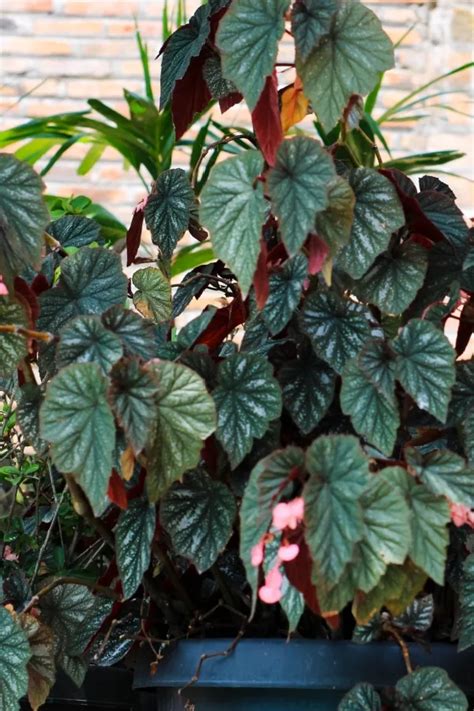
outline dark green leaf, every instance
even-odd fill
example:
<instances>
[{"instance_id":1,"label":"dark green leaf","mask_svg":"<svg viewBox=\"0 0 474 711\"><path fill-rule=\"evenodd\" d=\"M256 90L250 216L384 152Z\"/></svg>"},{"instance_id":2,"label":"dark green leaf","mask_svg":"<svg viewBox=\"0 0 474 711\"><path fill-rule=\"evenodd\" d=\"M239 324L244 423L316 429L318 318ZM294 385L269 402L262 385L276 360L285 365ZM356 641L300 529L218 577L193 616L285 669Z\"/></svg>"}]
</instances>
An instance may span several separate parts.
<instances>
[{"instance_id":1,"label":"dark green leaf","mask_svg":"<svg viewBox=\"0 0 474 711\"><path fill-rule=\"evenodd\" d=\"M98 316L80 316L70 321L60 332L60 341L56 351L56 362L59 369L74 363L96 362L105 374L109 372L113 364L119 360L123 354L122 344L120 338L105 328Z\"/></svg>"},{"instance_id":2,"label":"dark green leaf","mask_svg":"<svg viewBox=\"0 0 474 711\"><path fill-rule=\"evenodd\" d=\"M156 519L155 507L149 504L145 499L135 499L129 503L128 509L120 514L115 531L115 536L117 563L122 584L124 598L130 598L140 585L144 574L150 565L151 553L151 545L155 531Z\"/></svg>"},{"instance_id":3,"label":"dark green leaf","mask_svg":"<svg viewBox=\"0 0 474 711\"><path fill-rule=\"evenodd\" d=\"M215 563L219 554L225 547L231 535L236 509L234 496L225 484L214 480L207 474L199 469L185 475L183 483L175 483L162 501L160 509L160 520L170 536L173 547L176 553L190 560L201 574Z\"/></svg>"},{"instance_id":4,"label":"dark green leaf","mask_svg":"<svg viewBox=\"0 0 474 711\"><path fill-rule=\"evenodd\" d=\"M401 708L405 711L449 711L468 711L468 702L463 692L453 683L444 669L437 667L424 667L415 671L399 680L395 687L400 699Z\"/></svg>"},{"instance_id":5,"label":"dark green leaf","mask_svg":"<svg viewBox=\"0 0 474 711\"><path fill-rule=\"evenodd\" d=\"M40 297L41 312L38 321L38 328L57 332L69 319L79 315L94 314L101 314L115 304L123 304L127 295L127 279L123 273L119 256L102 248L94 249L85 247L61 261L61 274L57 286L44 292Z\"/></svg>"},{"instance_id":6,"label":"dark green leaf","mask_svg":"<svg viewBox=\"0 0 474 711\"><path fill-rule=\"evenodd\" d=\"M237 92L237 88L233 82L228 80L223 77L220 57L216 53L207 58L203 66L203 76L205 80L212 97L215 99L219 100L226 97L232 93Z\"/></svg>"},{"instance_id":7,"label":"dark green leaf","mask_svg":"<svg viewBox=\"0 0 474 711\"><path fill-rule=\"evenodd\" d=\"M175 318L181 314L196 295L203 291L208 282L206 275L212 275L215 267L215 263L200 265L186 274L181 284L175 290L172 302L172 317Z\"/></svg>"},{"instance_id":8,"label":"dark green leaf","mask_svg":"<svg viewBox=\"0 0 474 711\"><path fill-rule=\"evenodd\" d=\"M160 108L164 108L171 98L176 82L184 77L193 57L199 55L205 43L210 31L209 22L210 6L206 5L198 8L194 15L190 18L189 22L172 34L164 48L161 75Z\"/></svg>"},{"instance_id":9,"label":"dark green leaf","mask_svg":"<svg viewBox=\"0 0 474 711\"><path fill-rule=\"evenodd\" d=\"M328 192L328 207L317 214L315 224L316 233L322 237L328 246L332 257L333 257L339 252L341 248L349 242L354 218L355 195L350 185L344 178L337 176L334 180L330 182L327 188Z\"/></svg>"},{"instance_id":10,"label":"dark green leaf","mask_svg":"<svg viewBox=\"0 0 474 711\"><path fill-rule=\"evenodd\" d=\"M382 452L388 456L392 454L400 421L398 406L394 391L382 393L364 373L357 360L357 358L347 363L342 374L342 386L340 394L340 401L343 412L350 417L356 431Z\"/></svg>"},{"instance_id":11,"label":"dark green leaf","mask_svg":"<svg viewBox=\"0 0 474 711\"><path fill-rule=\"evenodd\" d=\"M30 647L25 633L7 610L0 605L0 707L5 711L15 711L19 708L19 700L27 693L28 681L27 664L31 655Z\"/></svg>"},{"instance_id":12,"label":"dark green leaf","mask_svg":"<svg viewBox=\"0 0 474 711\"><path fill-rule=\"evenodd\" d=\"M234 0L219 25L216 39L221 55L223 73L226 79L230 79L244 96L251 111L255 108L264 86L266 76L271 75L276 58L278 42L284 32L284 16L290 4L289 0L261 0L257 5L251 0Z\"/></svg>"},{"instance_id":13,"label":"dark green leaf","mask_svg":"<svg viewBox=\"0 0 474 711\"><path fill-rule=\"evenodd\" d=\"M217 256L227 263L239 280L242 291L246 295L251 285L258 258L260 234L266 211L266 205L263 195L263 187L261 182L256 180L263 168L263 158L259 152L252 150L221 162L212 169L210 177L201 195L200 222L209 229L214 250Z\"/></svg>"},{"instance_id":14,"label":"dark green leaf","mask_svg":"<svg viewBox=\"0 0 474 711\"><path fill-rule=\"evenodd\" d=\"M455 248L463 252L468 243L468 227L461 211L456 205L452 198L439 192L430 191L420 193L417 197L419 203L424 213L428 218L444 235L450 244Z\"/></svg>"},{"instance_id":15,"label":"dark green leaf","mask_svg":"<svg viewBox=\"0 0 474 711\"><path fill-rule=\"evenodd\" d=\"M28 267L37 268L39 263L44 232L49 220L48 211L42 199L43 183L40 177L27 163L19 161L15 156L2 153L0 159L0 272L7 284L11 285L15 276Z\"/></svg>"},{"instance_id":16,"label":"dark green leaf","mask_svg":"<svg viewBox=\"0 0 474 711\"><path fill-rule=\"evenodd\" d=\"M420 632L425 632L430 628L433 621L434 605L433 596L430 594L423 597L415 599L402 614L394 618L393 622L396 626L406 630L414 630Z\"/></svg>"},{"instance_id":17,"label":"dark green leaf","mask_svg":"<svg viewBox=\"0 0 474 711\"><path fill-rule=\"evenodd\" d=\"M311 53L316 47L324 36L329 32L334 15L337 8L337 4L336 0L301 0L293 5L292 14L292 30L294 37L297 50L302 61L306 61Z\"/></svg>"},{"instance_id":18,"label":"dark green leaf","mask_svg":"<svg viewBox=\"0 0 474 711\"><path fill-rule=\"evenodd\" d=\"M305 509L306 539L313 559L317 562L322 575L329 584L335 584L343 572L344 566L351 560L354 544L362 538L364 530L360 497L369 484L368 459L363 453L356 438L351 436L335 435L320 437L312 443L306 454L306 467L311 475L304 489Z\"/></svg>"},{"instance_id":19,"label":"dark green leaf","mask_svg":"<svg viewBox=\"0 0 474 711\"><path fill-rule=\"evenodd\" d=\"M380 392L388 398L392 398L395 385L395 362L393 356L386 346L385 342L381 340L370 340L362 349L359 354L357 361L359 367L364 374Z\"/></svg>"},{"instance_id":20,"label":"dark green leaf","mask_svg":"<svg viewBox=\"0 0 474 711\"><path fill-rule=\"evenodd\" d=\"M420 408L427 411L442 422L446 421L448 406L455 377L454 363L455 353L445 335L433 325L423 320L413 319L403 328L393 343L393 349L397 353L396 366L396 376L406 391L415 401Z\"/></svg>"},{"instance_id":21,"label":"dark green leaf","mask_svg":"<svg viewBox=\"0 0 474 711\"><path fill-rule=\"evenodd\" d=\"M119 306L115 306L105 313L102 317L102 321L105 327L120 337L124 348L124 352L126 356L136 356L146 361L150 360L156 355L157 347L155 341L155 330L153 324L149 321L142 318L131 310L125 310Z\"/></svg>"},{"instance_id":22,"label":"dark green leaf","mask_svg":"<svg viewBox=\"0 0 474 711\"><path fill-rule=\"evenodd\" d=\"M287 617L289 625L288 632L290 634L296 630L305 608L305 602L303 594L292 585L289 582L285 574L283 579L282 590L282 595L280 600L280 604Z\"/></svg>"},{"instance_id":23,"label":"dark green leaf","mask_svg":"<svg viewBox=\"0 0 474 711\"><path fill-rule=\"evenodd\" d=\"M468 362L458 362L456 365L456 380L453 387L450 405L450 410L453 419L457 424L461 424L474 410L474 359Z\"/></svg>"},{"instance_id":24,"label":"dark green leaf","mask_svg":"<svg viewBox=\"0 0 474 711\"><path fill-rule=\"evenodd\" d=\"M169 281L159 269L150 267L135 272L133 276L132 281L137 290L133 296L133 301L136 308L144 316L158 323L166 321L171 317L171 286Z\"/></svg>"},{"instance_id":25,"label":"dark green leaf","mask_svg":"<svg viewBox=\"0 0 474 711\"><path fill-rule=\"evenodd\" d=\"M326 413L334 397L335 380L336 376L333 370L317 357L311 350L302 355L295 361L287 361L279 372L279 380L282 386L283 398L284 405L303 434L308 434L320 421Z\"/></svg>"},{"instance_id":26,"label":"dark green leaf","mask_svg":"<svg viewBox=\"0 0 474 711\"><path fill-rule=\"evenodd\" d=\"M100 227L98 223L87 217L75 215L66 215L48 225L48 233L61 244L63 248L70 247L74 247L78 248L89 245L94 242L99 242L100 238Z\"/></svg>"},{"instance_id":27,"label":"dark green leaf","mask_svg":"<svg viewBox=\"0 0 474 711\"><path fill-rule=\"evenodd\" d=\"M75 636L89 613L94 607L95 599L91 591L85 586L74 584L64 584L57 586L50 592L42 598L40 606L42 614L41 619L52 628L57 639L57 649L58 653L66 652L74 644Z\"/></svg>"},{"instance_id":28,"label":"dark green leaf","mask_svg":"<svg viewBox=\"0 0 474 711\"><path fill-rule=\"evenodd\" d=\"M357 288L358 296L363 300L376 305L384 312L394 314L402 314L410 304L423 284L428 264L427 253L425 249L415 244L405 243L398 252L386 253L377 258L370 270L365 274Z\"/></svg>"},{"instance_id":29,"label":"dark green leaf","mask_svg":"<svg viewBox=\"0 0 474 711\"><path fill-rule=\"evenodd\" d=\"M40 388L36 384L28 383L22 387L20 400L17 409L17 423L20 427L25 438L35 449L39 453L45 450L47 443L40 437L39 430L39 411L43 400L43 396Z\"/></svg>"},{"instance_id":30,"label":"dark green leaf","mask_svg":"<svg viewBox=\"0 0 474 711\"><path fill-rule=\"evenodd\" d=\"M354 278L360 279L372 264L377 256L387 249L392 233L399 229L405 222L404 213L395 189L389 180L375 170L367 168L358 168L350 173L349 182L356 199L354 211L354 220L349 243L343 250L338 258L338 265Z\"/></svg>"},{"instance_id":31,"label":"dark green leaf","mask_svg":"<svg viewBox=\"0 0 474 711\"><path fill-rule=\"evenodd\" d=\"M104 509L108 482L112 467L112 456L115 445L115 427L113 415L107 400L108 381L102 375L97 365L88 363L71 365L61 371L48 385L45 399L40 411L40 433L42 438L52 443L52 459L60 471L74 474L87 496L96 514L100 515Z\"/></svg>"},{"instance_id":32,"label":"dark green leaf","mask_svg":"<svg viewBox=\"0 0 474 711\"><path fill-rule=\"evenodd\" d=\"M258 569L251 563L251 552L253 547L258 544L271 525L273 507L277 502L275 498L284 494L286 486L295 470L302 470L304 466L304 455L302 450L296 447L289 447L284 450L275 451L260 461L253 469L245 489L240 510L240 555L245 567L248 581L252 589L253 597L252 610L256 602L258 578Z\"/></svg>"},{"instance_id":33,"label":"dark green leaf","mask_svg":"<svg viewBox=\"0 0 474 711\"><path fill-rule=\"evenodd\" d=\"M463 571L460 593L460 607L459 630L459 641L458 650L462 651L474 645L474 553L472 553L464 560Z\"/></svg>"},{"instance_id":34,"label":"dark green leaf","mask_svg":"<svg viewBox=\"0 0 474 711\"><path fill-rule=\"evenodd\" d=\"M217 310L215 306L208 306L203 312L183 326L178 333L176 344L181 349L190 349L195 342L211 322Z\"/></svg>"},{"instance_id":35,"label":"dark green leaf","mask_svg":"<svg viewBox=\"0 0 474 711\"><path fill-rule=\"evenodd\" d=\"M394 61L392 43L382 29L381 23L373 12L355 0L350 0L339 5L328 32L305 60L297 50L296 65L298 74L303 80L305 93L311 102L324 128L329 131L337 122L352 94L367 94L376 84L380 72L392 68Z\"/></svg>"},{"instance_id":36,"label":"dark green leaf","mask_svg":"<svg viewBox=\"0 0 474 711\"><path fill-rule=\"evenodd\" d=\"M216 435L229 456L231 467L235 468L250 451L254 439L262 438L269 426L270 422L280 416L282 404L280 387L274 378L271 364L259 355L238 353L228 358L220 364L218 374L218 384L213 394L217 409L217 426Z\"/></svg>"},{"instance_id":37,"label":"dark green leaf","mask_svg":"<svg viewBox=\"0 0 474 711\"><path fill-rule=\"evenodd\" d=\"M380 614L376 614L364 625L358 625L356 626L352 635L352 641L358 644L366 644L379 639L383 634L383 627L384 621Z\"/></svg>"},{"instance_id":38,"label":"dark green leaf","mask_svg":"<svg viewBox=\"0 0 474 711\"><path fill-rule=\"evenodd\" d=\"M371 684L367 683L359 683L350 690L343 698L338 707L338 711L381 711L382 707L380 696Z\"/></svg>"},{"instance_id":39,"label":"dark green leaf","mask_svg":"<svg viewBox=\"0 0 474 711\"><path fill-rule=\"evenodd\" d=\"M310 339L316 354L322 358L340 374L346 362L356 356L371 334L367 311L362 305L353 302L339 297L333 292L315 292L306 299L303 314L303 328Z\"/></svg>"},{"instance_id":40,"label":"dark green leaf","mask_svg":"<svg viewBox=\"0 0 474 711\"><path fill-rule=\"evenodd\" d=\"M434 450L425 455L413 448L406 448L405 457L411 472L421 479L428 489L434 494L445 496L454 503L463 504L474 509L474 469L467 468L465 460L457 454L448 450Z\"/></svg>"},{"instance_id":41,"label":"dark green leaf","mask_svg":"<svg viewBox=\"0 0 474 711\"><path fill-rule=\"evenodd\" d=\"M136 455L147 445L157 414L156 395L158 391L158 385L150 374L135 360L124 360L114 367L111 374L112 383L111 396L111 402L118 421L123 429L128 440Z\"/></svg>"},{"instance_id":42,"label":"dark green leaf","mask_svg":"<svg viewBox=\"0 0 474 711\"><path fill-rule=\"evenodd\" d=\"M82 655L71 655L67 652L63 652L60 656L59 660L59 664L64 672L72 681L76 687L80 688L83 684L88 668L88 662Z\"/></svg>"},{"instance_id":43,"label":"dark green leaf","mask_svg":"<svg viewBox=\"0 0 474 711\"><path fill-rule=\"evenodd\" d=\"M152 363L150 371L158 382L158 415L150 449L147 477L147 491L151 501L157 501L184 472L197 466L203 441L214 432L216 421L215 407L202 379L190 369L182 365L170 362Z\"/></svg>"},{"instance_id":44,"label":"dark green leaf","mask_svg":"<svg viewBox=\"0 0 474 711\"><path fill-rule=\"evenodd\" d=\"M113 602L111 599L95 596L93 605L89 608L80 625L75 628L73 638L69 640L68 649L69 653L76 656L81 655L85 653L92 639L97 635L106 619L112 613Z\"/></svg>"},{"instance_id":45,"label":"dark green leaf","mask_svg":"<svg viewBox=\"0 0 474 711\"><path fill-rule=\"evenodd\" d=\"M171 169L161 173L155 184L155 191L149 195L144 211L146 224L151 233L153 243L157 245L165 259L170 259L178 241L183 235L187 228L194 199L194 194L185 171L181 169Z\"/></svg>"},{"instance_id":46,"label":"dark green leaf","mask_svg":"<svg viewBox=\"0 0 474 711\"><path fill-rule=\"evenodd\" d=\"M303 283L307 275L307 259L300 253L287 260L281 269L271 273L269 280L269 294L266 303L261 315L273 336L279 333L287 324L299 304Z\"/></svg>"},{"instance_id":47,"label":"dark green leaf","mask_svg":"<svg viewBox=\"0 0 474 711\"><path fill-rule=\"evenodd\" d=\"M328 207L328 185L335 176L334 164L329 155L316 140L306 136L299 136L282 141L278 149L275 166L268 174L268 188L271 198L274 212L278 218L283 239L290 255L296 254L304 242L309 232L313 231L316 214Z\"/></svg>"},{"instance_id":48,"label":"dark green leaf","mask_svg":"<svg viewBox=\"0 0 474 711\"><path fill-rule=\"evenodd\" d=\"M0 375L5 376L10 376L17 366L20 361L26 356L28 351L26 337L17 333L0 333ZM0 296L0 325L12 325L28 327L27 319L23 308L17 301L5 296Z\"/></svg>"}]
</instances>

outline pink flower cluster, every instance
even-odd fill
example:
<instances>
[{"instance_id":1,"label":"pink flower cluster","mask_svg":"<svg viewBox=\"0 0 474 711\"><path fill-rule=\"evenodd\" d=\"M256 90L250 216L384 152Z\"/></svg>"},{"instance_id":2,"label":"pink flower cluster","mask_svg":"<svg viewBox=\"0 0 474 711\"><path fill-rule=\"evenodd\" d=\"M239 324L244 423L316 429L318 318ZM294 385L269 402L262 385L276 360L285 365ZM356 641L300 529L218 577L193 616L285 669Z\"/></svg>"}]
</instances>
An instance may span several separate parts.
<instances>
[{"instance_id":1,"label":"pink flower cluster","mask_svg":"<svg viewBox=\"0 0 474 711\"><path fill-rule=\"evenodd\" d=\"M1 273L0 275L0 296L6 296L9 294L8 289L6 285L3 280Z\"/></svg>"},{"instance_id":2,"label":"pink flower cluster","mask_svg":"<svg viewBox=\"0 0 474 711\"><path fill-rule=\"evenodd\" d=\"M454 524L458 527L465 525L467 525L474 529L474 512L468 507L461 504L457 504L451 503L450 508L451 519Z\"/></svg>"},{"instance_id":3,"label":"pink flower cluster","mask_svg":"<svg viewBox=\"0 0 474 711\"><path fill-rule=\"evenodd\" d=\"M289 542L283 538L277 556L277 561L273 568L267 573L264 584L259 590L259 598L264 602L270 604L276 603L281 599L283 578L280 569L281 563L293 560L298 556L300 550L298 544ZM298 497L287 503L279 503L273 508L272 521L273 527L281 532L286 529L295 530L303 519L304 511L304 498ZM251 549L251 562L253 566L258 567L263 563L267 534Z\"/></svg>"}]
</instances>

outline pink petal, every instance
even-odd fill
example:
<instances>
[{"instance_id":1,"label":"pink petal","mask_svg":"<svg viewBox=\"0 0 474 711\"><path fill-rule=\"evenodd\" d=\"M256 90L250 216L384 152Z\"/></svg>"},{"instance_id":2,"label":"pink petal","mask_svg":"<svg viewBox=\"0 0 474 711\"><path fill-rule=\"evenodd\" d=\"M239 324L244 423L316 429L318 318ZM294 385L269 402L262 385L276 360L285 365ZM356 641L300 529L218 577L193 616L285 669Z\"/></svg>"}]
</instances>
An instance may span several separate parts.
<instances>
[{"instance_id":1,"label":"pink petal","mask_svg":"<svg viewBox=\"0 0 474 711\"><path fill-rule=\"evenodd\" d=\"M303 520L304 514L304 500L302 497L298 497L289 502L288 506L290 507L291 513L294 516L300 521Z\"/></svg>"},{"instance_id":2,"label":"pink petal","mask_svg":"<svg viewBox=\"0 0 474 711\"><path fill-rule=\"evenodd\" d=\"M277 603L281 598L281 590L273 588L263 585L259 590L258 594L261 601L270 604Z\"/></svg>"},{"instance_id":3,"label":"pink petal","mask_svg":"<svg viewBox=\"0 0 474 711\"><path fill-rule=\"evenodd\" d=\"M471 513L469 508L461 504L450 504L451 521L458 527L462 526L469 521L470 512Z\"/></svg>"},{"instance_id":4,"label":"pink petal","mask_svg":"<svg viewBox=\"0 0 474 711\"><path fill-rule=\"evenodd\" d=\"M289 518L291 514L288 504L284 503L280 503L275 506L273 510L272 521L275 528L282 530L287 527Z\"/></svg>"},{"instance_id":5,"label":"pink petal","mask_svg":"<svg viewBox=\"0 0 474 711\"><path fill-rule=\"evenodd\" d=\"M251 564L256 567L260 566L262 564L264 557L264 550L263 541L260 541L259 543L252 547L251 552Z\"/></svg>"},{"instance_id":6,"label":"pink petal","mask_svg":"<svg viewBox=\"0 0 474 711\"><path fill-rule=\"evenodd\" d=\"M299 553L299 546L296 544L291 544L289 545L284 545L280 546L278 553L278 557L283 561L287 562L295 559Z\"/></svg>"},{"instance_id":7,"label":"pink petal","mask_svg":"<svg viewBox=\"0 0 474 711\"><path fill-rule=\"evenodd\" d=\"M279 564L278 564L269 571L265 579L265 586L275 589L280 589L283 581L283 578L279 570Z\"/></svg>"}]
</instances>

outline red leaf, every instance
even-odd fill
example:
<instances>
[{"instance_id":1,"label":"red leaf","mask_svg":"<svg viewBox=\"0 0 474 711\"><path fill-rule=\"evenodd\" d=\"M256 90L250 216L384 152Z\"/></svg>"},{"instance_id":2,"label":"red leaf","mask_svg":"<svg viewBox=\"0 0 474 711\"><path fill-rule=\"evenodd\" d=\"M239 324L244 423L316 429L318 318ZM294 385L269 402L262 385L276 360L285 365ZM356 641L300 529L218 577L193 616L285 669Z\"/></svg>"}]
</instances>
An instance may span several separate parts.
<instances>
[{"instance_id":1,"label":"red leaf","mask_svg":"<svg viewBox=\"0 0 474 711\"><path fill-rule=\"evenodd\" d=\"M474 332L474 299L472 296L464 305L461 312L459 320L459 325L456 340L455 348L458 358L462 355L468 346L472 335Z\"/></svg>"},{"instance_id":2,"label":"red leaf","mask_svg":"<svg viewBox=\"0 0 474 711\"><path fill-rule=\"evenodd\" d=\"M35 276L32 282L31 287L35 294L38 296L42 293L50 288L50 284L44 274L40 273Z\"/></svg>"},{"instance_id":3,"label":"red leaf","mask_svg":"<svg viewBox=\"0 0 474 711\"><path fill-rule=\"evenodd\" d=\"M203 344L208 346L211 351L219 346L227 335L233 331L236 327L244 322L247 315L247 311L239 292L231 303L217 311L209 324L197 340L195 344Z\"/></svg>"},{"instance_id":4,"label":"red leaf","mask_svg":"<svg viewBox=\"0 0 474 711\"><path fill-rule=\"evenodd\" d=\"M127 492L123 481L114 468L109 481L107 494L110 500L122 509L125 510L128 506Z\"/></svg>"},{"instance_id":5,"label":"red leaf","mask_svg":"<svg viewBox=\"0 0 474 711\"><path fill-rule=\"evenodd\" d=\"M259 310L263 309L268 298L269 290L268 257L268 250L265 240L261 239L261 246L256 269L253 280L257 307Z\"/></svg>"},{"instance_id":6,"label":"red leaf","mask_svg":"<svg viewBox=\"0 0 474 711\"><path fill-rule=\"evenodd\" d=\"M126 238L127 258L127 267L134 263L140 244L144 218L144 210L147 200L147 196L135 207L130 226L127 232Z\"/></svg>"},{"instance_id":7,"label":"red leaf","mask_svg":"<svg viewBox=\"0 0 474 711\"><path fill-rule=\"evenodd\" d=\"M429 250L433 247L433 242L429 238L425 236L420 234L415 233L410 236L408 241L415 243Z\"/></svg>"},{"instance_id":8,"label":"red leaf","mask_svg":"<svg viewBox=\"0 0 474 711\"><path fill-rule=\"evenodd\" d=\"M308 250L308 272L310 275L314 275L320 272L323 266L325 260L329 252L329 249L326 243L322 238L315 234L311 234L306 243Z\"/></svg>"},{"instance_id":9,"label":"red leaf","mask_svg":"<svg viewBox=\"0 0 474 711\"><path fill-rule=\"evenodd\" d=\"M242 101L244 97L240 93L236 92L232 92L219 100L219 106L222 113L224 113L236 104Z\"/></svg>"},{"instance_id":10,"label":"red leaf","mask_svg":"<svg viewBox=\"0 0 474 711\"><path fill-rule=\"evenodd\" d=\"M321 615L321 611L319 605L317 597L316 589L311 579L312 561L307 545L304 539L295 541L290 540L290 542L297 542L300 549L298 556L294 560L284 563L285 572L291 584L304 595L305 601L308 607L317 615Z\"/></svg>"},{"instance_id":11,"label":"red leaf","mask_svg":"<svg viewBox=\"0 0 474 711\"><path fill-rule=\"evenodd\" d=\"M204 48L200 55L192 59L186 73L182 79L176 82L172 98L172 109L173 123L175 127L176 140L181 138L191 124L195 115L202 112L207 106L211 100L211 95L207 85L203 77L203 65L209 54L208 48Z\"/></svg>"},{"instance_id":12,"label":"red leaf","mask_svg":"<svg viewBox=\"0 0 474 711\"><path fill-rule=\"evenodd\" d=\"M14 286L15 294L27 307L30 317L31 325L34 325L39 315L40 309L37 295L26 281L20 277L16 276L14 280Z\"/></svg>"},{"instance_id":13,"label":"red leaf","mask_svg":"<svg viewBox=\"0 0 474 711\"><path fill-rule=\"evenodd\" d=\"M277 77L274 69L272 74L267 77L264 88L256 106L252 113L252 121L254 130L261 150L267 162L270 166L274 166L277 149L283 139L283 134L279 110L279 103Z\"/></svg>"}]
</instances>

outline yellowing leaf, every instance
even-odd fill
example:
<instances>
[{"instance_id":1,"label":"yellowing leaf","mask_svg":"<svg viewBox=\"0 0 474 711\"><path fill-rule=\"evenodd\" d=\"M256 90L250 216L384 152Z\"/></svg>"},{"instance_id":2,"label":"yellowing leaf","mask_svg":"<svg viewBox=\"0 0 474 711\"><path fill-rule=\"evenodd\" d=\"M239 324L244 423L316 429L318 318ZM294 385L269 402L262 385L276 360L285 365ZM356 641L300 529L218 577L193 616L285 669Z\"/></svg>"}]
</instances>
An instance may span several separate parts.
<instances>
[{"instance_id":1,"label":"yellowing leaf","mask_svg":"<svg viewBox=\"0 0 474 711\"><path fill-rule=\"evenodd\" d=\"M286 88L281 95L281 120L283 131L287 132L289 128L298 123L307 115L309 103L303 92L302 80L297 76L293 85Z\"/></svg>"}]
</instances>

